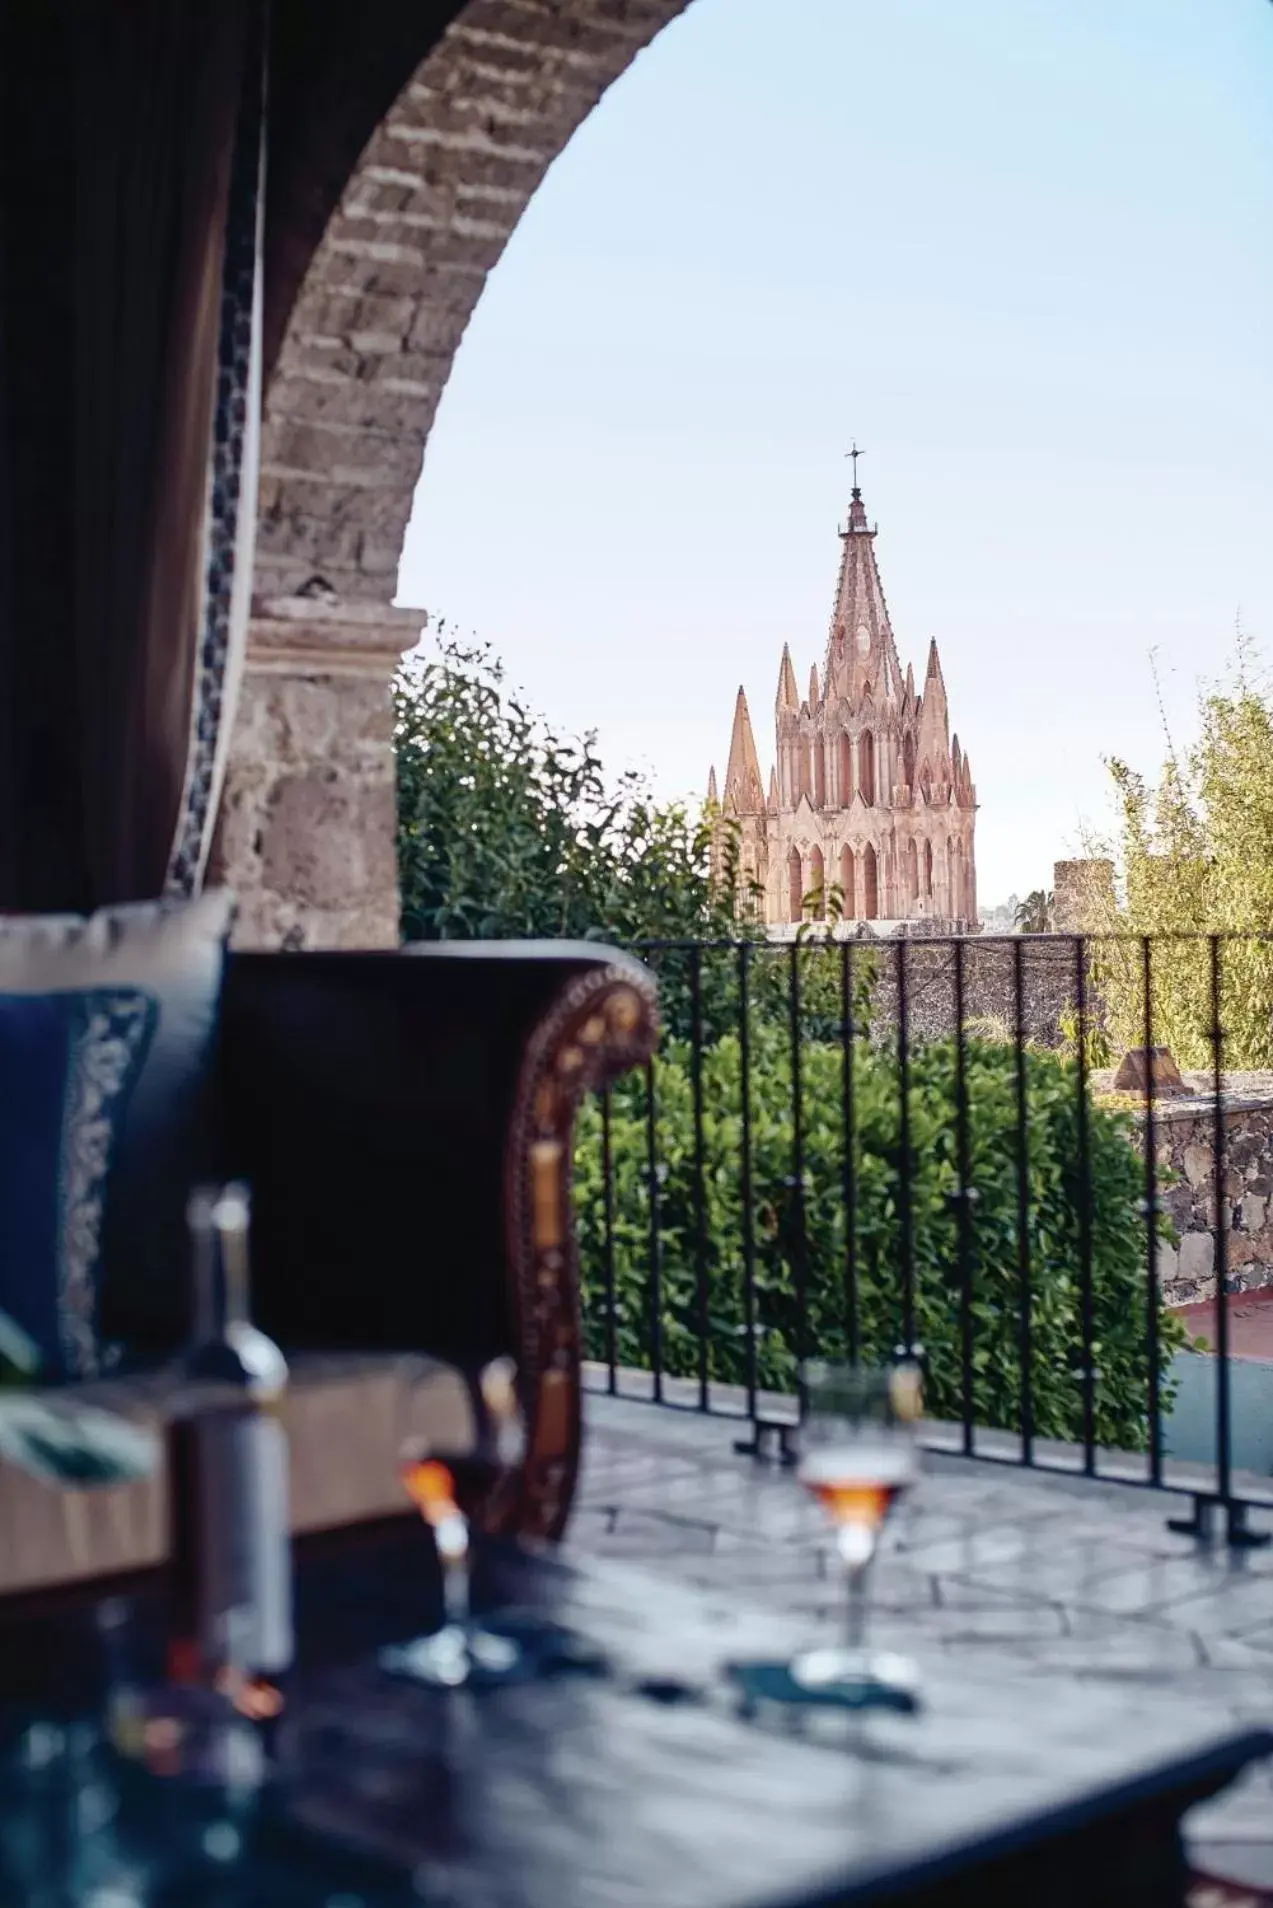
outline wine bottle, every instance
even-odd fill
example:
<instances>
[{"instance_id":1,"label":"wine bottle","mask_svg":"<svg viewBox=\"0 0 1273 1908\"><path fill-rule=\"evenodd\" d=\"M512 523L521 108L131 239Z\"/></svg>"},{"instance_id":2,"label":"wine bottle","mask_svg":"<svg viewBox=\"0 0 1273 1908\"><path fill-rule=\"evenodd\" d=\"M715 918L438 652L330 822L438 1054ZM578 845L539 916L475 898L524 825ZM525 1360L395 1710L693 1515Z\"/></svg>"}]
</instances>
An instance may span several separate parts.
<instances>
[{"instance_id":1,"label":"wine bottle","mask_svg":"<svg viewBox=\"0 0 1273 1908\"><path fill-rule=\"evenodd\" d=\"M261 1688L288 1668L293 1652L288 1456L280 1412L289 1373L281 1351L250 1319L248 1240L251 1207L246 1187L234 1183L220 1190L198 1188L187 1206L195 1290L195 1333L184 1364L189 1383L173 1414L168 1440L173 1612L169 1670L176 1679L216 1684L269 1707Z\"/></svg>"}]
</instances>

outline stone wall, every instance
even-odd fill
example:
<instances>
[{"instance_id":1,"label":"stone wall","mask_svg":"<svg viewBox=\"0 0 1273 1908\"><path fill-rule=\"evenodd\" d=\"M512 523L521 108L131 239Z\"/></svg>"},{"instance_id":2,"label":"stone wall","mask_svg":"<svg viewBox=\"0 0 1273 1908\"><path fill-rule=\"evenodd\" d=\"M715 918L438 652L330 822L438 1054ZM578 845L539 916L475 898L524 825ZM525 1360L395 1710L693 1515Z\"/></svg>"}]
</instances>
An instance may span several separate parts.
<instances>
[{"instance_id":1,"label":"stone wall","mask_svg":"<svg viewBox=\"0 0 1273 1908\"><path fill-rule=\"evenodd\" d=\"M1017 1018L1016 957L1020 946L1022 1022L1026 1038L1047 1046L1060 1045L1064 1021L1073 1012L1077 983L1075 945L1069 940L1021 937L1018 942L968 936L963 939L965 1025L969 1032L990 1031L1012 1037ZM914 1041L951 1035L955 1027L955 955L953 942L907 937L905 945L909 1032ZM891 942L862 943L872 947L877 968L871 1029L881 1037L896 1027L898 999L897 943Z\"/></svg>"},{"instance_id":2,"label":"stone wall","mask_svg":"<svg viewBox=\"0 0 1273 1908\"><path fill-rule=\"evenodd\" d=\"M396 799L391 680L403 650L414 646L424 621L423 612L323 599L287 598L254 603L244 674L208 878L234 887L240 903L233 944L244 949L373 948L398 945L400 912L396 858Z\"/></svg>"},{"instance_id":3,"label":"stone wall","mask_svg":"<svg viewBox=\"0 0 1273 1908\"><path fill-rule=\"evenodd\" d=\"M1176 1306L1216 1297L1216 1197L1214 1096L1201 1091L1186 1098L1158 1103L1155 1108L1155 1154L1160 1172L1172 1178L1159 1192L1160 1203L1179 1234L1178 1244L1159 1247L1159 1275L1165 1301ZM1225 1082L1226 1096L1232 1096L1224 1112L1225 1174L1220 1209L1226 1248L1226 1290L1236 1293L1273 1285L1273 1096L1266 1081L1254 1088L1235 1075Z\"/></svg>"},{"instance_id":4,"label":"stone wall","mask_svg":"<svg viewBox=\"0 0 1273 1908\"><path fill-rule=\"evenodd\" d=\"M1054 863L1053 882L1052 925L1058 931L1076 931L1088 927L1105 925L1111 920L1115 897L1115 866L1111 859L1090 857Z\"/></svg>"}]
</instances>

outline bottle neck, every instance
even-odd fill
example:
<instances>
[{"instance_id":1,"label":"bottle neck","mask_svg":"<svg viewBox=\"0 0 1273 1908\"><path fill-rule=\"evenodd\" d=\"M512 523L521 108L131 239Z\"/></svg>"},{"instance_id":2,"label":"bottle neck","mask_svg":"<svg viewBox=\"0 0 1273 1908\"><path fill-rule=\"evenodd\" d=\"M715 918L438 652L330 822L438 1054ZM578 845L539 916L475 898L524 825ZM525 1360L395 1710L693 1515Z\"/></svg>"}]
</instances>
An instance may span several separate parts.
<instances>
[{"instance_id":1,"label":"bottle neck","mask_svg":"<svg viewBox=\"0 0 1273 1908\"><path fill-rule=\"evenodd\" d=\"M204 1344L221 1335L225 1325L219 1240L213 1220L214 1195L199 1191L191 1199L187 1214L191 1240L191 1266L193 1289L193 1339L195 1344Z\"/></svg>"},{"instance_id":2,"label":"bottle neck","mask_svg":"<svg viewBox=\"0 0 1273 1908\"><path fill-rule=\"evenodd\" d=\"M236 1186L225 1190L214 1209L213 1218L217 1238L220 1270L219 1297L221 1312L219 1323L222 1334L227 1327L250 1323L250 1279L248 1245L249 1209L246 1193Z\"/></svg>"},{"instance_id":3,"label":"bottle neck","mask_svg":"<svg viewBox=\"0 0 1273 1908\"><path fill-rule=\"evenodd\" d=\"M248 1246L248 1210L246 1198L229 1191L218 1196L201 1190L192 1197L188 1212L191 1241L194 1296L194 1344L209 1344L224 1339L230 1326L250 1324L250 1280Z\"/></svg>"},{"instance_id":4,"label":"bottle neck","mask_svg":"<svg viewBox=\"0 0 1273 1908\"><path fill-rule=\"evenodd\" d=\"M227 1326L250 1323L250 1289L245 1236L222 1233L220 1240L220 1267L219 1292L220 1310L219 1327L222 1334Z\"/></svg>"}]
</instances>

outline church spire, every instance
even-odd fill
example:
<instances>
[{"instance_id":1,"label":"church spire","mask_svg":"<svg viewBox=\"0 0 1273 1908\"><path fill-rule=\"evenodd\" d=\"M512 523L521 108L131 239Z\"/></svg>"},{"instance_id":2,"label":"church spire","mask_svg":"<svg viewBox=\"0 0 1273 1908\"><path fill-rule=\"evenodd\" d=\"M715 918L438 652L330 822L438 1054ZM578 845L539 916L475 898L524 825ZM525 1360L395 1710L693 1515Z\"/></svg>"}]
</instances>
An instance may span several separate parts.
<instances>
[{"instance_id":1,"label":"church spire","mask_svg":"<svg viewBox=\"0 0 1273 1908\"><path fill-rule=\"evenodd\" d=\"M941 779L949 756L949 720L947 695L936 643L934 638L930 644L920 712L917 745L921 763L926 762L934 779Z\"/></svg>"},{"instance_id":2,"label":"church spire","mask_svg":"<svg viewBox=\"0 0 1273 1908\"><path fill-rule=\"evenodd\" d=\"M776 705L778 711L798 712L799 707L799 696L789 646L784 642L780 671Z\"/></svg>"},{"instance_id":3,"label":"church spire","mask_svg":"<svg viewBox=\"0 0 1273 1908\"><path fill-rule=\"evenodd\" d=\"M764 787L744 690L740 685L737 696L724 789L725 804L736 814L760 813L765 807Z\"/></svg>"},{"instance_id":4,"label":"church spire","mask_svg":"<svg viewBox=\"0 0 1273 1908\"><path fill-rule=\"evenodd\" d=\"M838 696L856 706L868 682L877 703L892 696L903 680L874 551L876 529L869 525L856 472L856 460L864 454L854 444L854 480L847 523L839 532L843 547L823 674L823 692L827 697Z\"/></svg>"},{"instance_id":5,"label":"church spire","mask_svg":"<svg viewBox=\"0 0 1273 1908\"><path fill-rule=\"evenodd\" d=\"M713 765L709 772L707 799L710 806L717 807L719 802L716 773Z\"/></svg>"}]
</instances>

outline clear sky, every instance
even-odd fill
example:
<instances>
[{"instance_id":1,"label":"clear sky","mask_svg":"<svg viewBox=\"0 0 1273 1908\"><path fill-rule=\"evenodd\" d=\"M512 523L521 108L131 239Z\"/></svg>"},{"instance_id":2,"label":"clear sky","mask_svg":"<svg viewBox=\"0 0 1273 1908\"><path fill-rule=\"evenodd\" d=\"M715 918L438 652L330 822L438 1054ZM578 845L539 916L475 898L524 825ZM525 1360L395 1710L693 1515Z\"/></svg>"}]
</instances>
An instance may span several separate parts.
<instances>
[{"instance_id":1,"label":"clear sky","mask_svg":"<svg viewBox=\"0 0 1273 1908\"><path fill-rule=\"evenodd\" d=\"M745 684L767 773L780 647L789 640L802 688L823 653L849 485L848 443L866 447L860 475L903 667L938 637L956 727L979 784L978 867L983 902L1045 883L1086 817L1108 816L1104 752L1155 769L1162 749L1149 655L1155 651L1169 720L1186 737L1199 680L1223 665L1236 619L1273 653L1273 5L1248 0L696 0L612 89L549 173L490 281L461 348L429 447L401 569L398 597L488 639L555 725L597 729L608 762L647 766L661 794L702 793L710 763L723 772L735 689Z\"/></svg>"}]
</instances>

